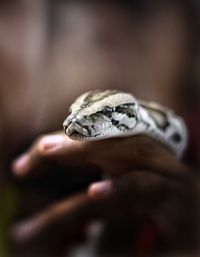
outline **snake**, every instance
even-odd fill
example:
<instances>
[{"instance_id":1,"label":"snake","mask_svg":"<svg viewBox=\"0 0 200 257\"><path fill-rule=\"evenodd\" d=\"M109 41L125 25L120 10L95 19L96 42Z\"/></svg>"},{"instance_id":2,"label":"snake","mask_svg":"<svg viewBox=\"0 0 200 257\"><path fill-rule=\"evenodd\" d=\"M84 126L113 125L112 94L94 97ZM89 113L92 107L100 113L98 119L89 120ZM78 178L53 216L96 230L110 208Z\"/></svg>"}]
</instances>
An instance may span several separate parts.
<instances>
[{"instance_id":1,"label":"snake","mask_svg":"<svg viewBox=\"0 0 200 257\"><path fill-rule=\"evenodd\" d=\"M187 145L188 139L188 131L185 123L182 117L178 116L174 111L155 102L147 102L137 99L136 97L129 93L117 90L111 90L96 90L87 92L79 96L72 104L69 109L69 113L63 124L64 131L68 137L74 140L88 141L99 140L103 140L109 138L126 137L130 137L138 135L146 135L152 138L174 153L178 158L182 157Z\"/></svg>"}]
</instances>

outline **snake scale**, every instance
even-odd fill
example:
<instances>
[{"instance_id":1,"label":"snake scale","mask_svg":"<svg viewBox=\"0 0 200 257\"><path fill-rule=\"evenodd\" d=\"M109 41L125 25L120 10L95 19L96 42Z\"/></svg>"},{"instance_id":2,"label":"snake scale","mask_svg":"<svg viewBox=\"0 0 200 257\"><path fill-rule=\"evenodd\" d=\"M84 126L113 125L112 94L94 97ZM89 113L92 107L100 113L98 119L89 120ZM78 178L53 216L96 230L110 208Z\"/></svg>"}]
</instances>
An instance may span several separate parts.
<instances>
[{"instance_id":1,"label":"snake scale","mask_svg":"<svg viewBox=\"0 0 200 257\"><path fill-rule=\"evenodd\" d=\"M177 157L181 157L187 145L187 129L185 123L182 118L176 115L173 111L158 104L150 102L150 103L138 100L131 94L115 90L104 90L106 91L97 90L85 93L78 97L71 106L69 111L69 115L65 120L63 124L65 133L72 139L77 140L99 140L114 137L126 137L141 134L147 135L159 142L169 149L171 149Z\"/></svg>"}]
</instances>

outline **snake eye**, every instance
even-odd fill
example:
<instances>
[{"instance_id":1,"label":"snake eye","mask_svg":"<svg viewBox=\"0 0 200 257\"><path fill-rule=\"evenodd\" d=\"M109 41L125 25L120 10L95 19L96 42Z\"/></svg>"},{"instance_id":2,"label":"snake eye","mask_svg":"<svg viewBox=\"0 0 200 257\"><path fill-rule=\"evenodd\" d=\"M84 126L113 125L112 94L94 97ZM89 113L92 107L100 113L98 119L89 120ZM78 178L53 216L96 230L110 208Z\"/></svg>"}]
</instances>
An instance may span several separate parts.
<instances>
[{"instance_id":1,"label":"snake eye","mask_svg":"<svg viewBox=\"0 0 200 257\"><path fill-rule=\"evenodd\" d=\"M106 106L102 109L101 113L102 111L102 114L108 117L111 117L112 115L112 108L108 106Z\"/></svg>"}]
</instances>

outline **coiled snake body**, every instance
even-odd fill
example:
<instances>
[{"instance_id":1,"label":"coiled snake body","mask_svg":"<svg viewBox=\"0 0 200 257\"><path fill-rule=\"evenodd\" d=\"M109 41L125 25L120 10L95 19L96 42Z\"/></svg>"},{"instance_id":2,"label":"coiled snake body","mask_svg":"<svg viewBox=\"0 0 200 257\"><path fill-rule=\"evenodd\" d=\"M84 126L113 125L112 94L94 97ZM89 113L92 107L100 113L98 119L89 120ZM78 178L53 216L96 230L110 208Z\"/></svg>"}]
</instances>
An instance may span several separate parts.
<instances>
[{"instance_id":1,"label":"coiled snake body","mask_svg":"<svg viewBox=\"0 0 200 257\"><path fill-rule=\"evenodd\" d=\"M148 135L172 150L178 157L181 157L187 144L187 128L182 118L178 116L172 111L155 103L149 103L138 100L131 94L114 90L108 90L104 91L91 91L84 94L77 98L70 108L69 115L63 123L65 133L71 138L77 140L98 140L113 137L124 137L142 134Z\"/></svg>"}]
</instances>

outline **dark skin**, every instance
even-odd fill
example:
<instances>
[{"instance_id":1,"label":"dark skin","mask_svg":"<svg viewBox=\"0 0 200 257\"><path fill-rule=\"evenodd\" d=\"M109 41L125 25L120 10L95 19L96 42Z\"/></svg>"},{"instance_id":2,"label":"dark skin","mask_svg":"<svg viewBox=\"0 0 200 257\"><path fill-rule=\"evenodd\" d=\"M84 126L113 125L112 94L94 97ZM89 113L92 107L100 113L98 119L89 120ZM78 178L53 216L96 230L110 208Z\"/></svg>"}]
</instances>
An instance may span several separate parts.
<instances>
[{"instance_id":1,"label":"dark skin","mask_svg":"<svg viewBox=\"0 0 200 257\"><path fill-rule=\"evenodd\" d=\"M144 135L125 138L118 138L92 142L85 142L73 141L66 136L63 132L58 132L53 134L40 137L20 160L16 160L13 164L13 172L23 179L32 174L51 161L63 166L77 166L90 165L98 167L109 179L92 183L87 189L71 197L66 198L14 227L12 232L15 238L20 242L26 242L48 231L48 229L61 223L65 225L65 230L69 231L69 236L74 229L99 218L105 221L117 220L122 222L128 219L131 222L142 225L150 221L154 223L158 232L160 238L167 249L179 249L183 250L183 245L187 250L194 247L197 242L199 202L199 182L194 172L176 158L174 154L164 147L150 138ZM130 238L133 233L129 227ZM185 233L182 230L184 225Z\"/></svg>"},{"instance_id":2,"label":"dark skin","mask_svg":"<svg viewBox=\"0 0 200 257\"><path fill-rule=\"evenodd\" d=\"M81 18L77 30L72 26L57 38L53 49L56 53L48 65L47 76L47 81L41 86L38 80L40 72L44 76L43 65L38 65L40 59L46 51L46 34L36 34L35 38L41 38L39 46L35 48L33 65L25 46L32 45L33 39L27 35L35 35L39 28L43 28L42 11L39 25L28 21L38 17L36 1L30 1L31 5L29 10L33 11L33 16L23 15L23 8L15 6L19 12L10 13L8 4L8 15L2 10L3 17L1 21L4 31L1 41L1 68L3 77L1 91L1 117L3 126L1 138L4 143L2 149L3 155L7 161L10 153L19 151L24 142L41 134L45 127L46 131L53 130L60 127L61 122L64 118L67 106L81 93L91 89L102 88L121 88L131 92L142 99L157 101L178 110L179 106L178 94L173 90L185 73L185 66L188 62L188 44L187 40L189 31L185 28L185 18L181 8L171 7L164 6L158 11L156 16L152 15L138 26L137 17L134 32L127 30L127 23L123 21L127 14L121 16L121 7L115 15L115 6L108 10L106 6L92 10L96 17L85 23ZM170 245L182 241L183 234L176 222L169 218L168 208L165 204L172 201L176 195L183 208L177 208L177 204L171 208L176 213L172 217L182 218L186 210L191 209L192 216L183 218L183 223L191 227L191 233L187 233L192 241L195 228L190 225L198 213L198 180L191 177L192 171L176 160L174 156L161 147L145 141L139 143L130 138L119 145L119 140L112 140L91 144L79 144L73 143L63 136L66 140L62 147L56 150L48 147L50 151L44 151L40 144L42 137L37 142L28 155L32 162L12 167L17 176L26 179L26 175L34 175L46 169L46 165L52 161L66 167L66 174L70 165L80 165L85 164L85 157L89 164L96 165L112 180L89 185L89 189L56 203L45 211L38 209L38 214L24 223L13 228L13 233L17 241L31 241L46 231L54 224L58 229L58 234L53 235L52 245L63 230L68 231L68 240L76 228L98 217L105 219L121 216L122 224L126 219L140 224L145 220L150 218L156 223L167 243L171 239ZM166 187L166 195L172 196L172 200L161 197L159 191ZM153 202L158 199L154 208L149 208L148 202ZM78 33L88 28L90 33ZM62 17L68 17L64 11L62 6ZM76 31L71 36L66 31ZM194 203L194 207L189 208L189 202ZM63 74L58 67L64 67ZM34 204L27 196L27 202ZM140 216L137 209L141 209ZM45 177L48 181L48 172ZM45 246L45 241L40 240ZM130 233L135 232L132 228ZM74 17L72 21L78 20Z\"/></svg>"}]
</instances>

